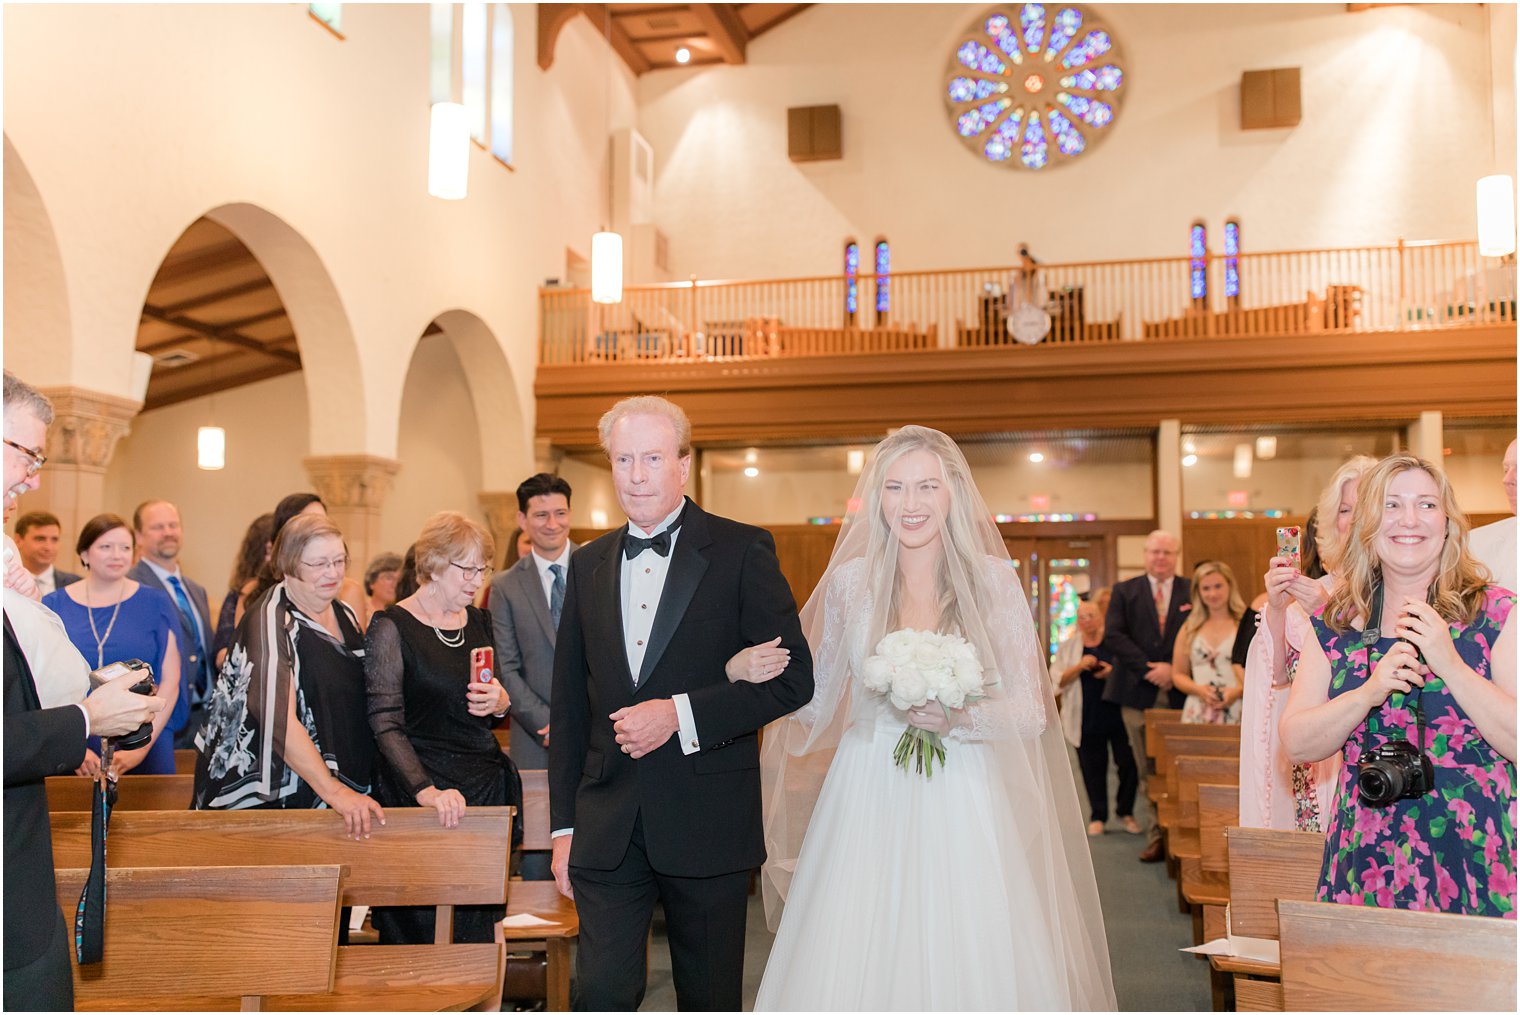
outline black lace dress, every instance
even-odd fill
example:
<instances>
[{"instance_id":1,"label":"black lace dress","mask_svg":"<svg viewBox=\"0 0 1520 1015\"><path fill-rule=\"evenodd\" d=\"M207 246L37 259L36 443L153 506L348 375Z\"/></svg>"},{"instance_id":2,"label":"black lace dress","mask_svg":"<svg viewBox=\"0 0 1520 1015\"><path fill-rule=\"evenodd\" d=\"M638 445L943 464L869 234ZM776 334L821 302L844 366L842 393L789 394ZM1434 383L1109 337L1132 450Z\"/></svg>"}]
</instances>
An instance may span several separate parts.
<instances>
[{"instance_id":1,"label":"black lace dress","mask_svg":"<svg viewBox=\"0 0 1520 1015\"><path fill-rule=\"evenodd\" d=\"M469 714L466 693L470 677L470 655L473 648L493 645L490 614L470 606L460 644L447 645L432 628L398 605L373 615L366 637L366 670L369 718L379 751L375 764L373 796L385 807L417 807L416 795L429 786L460 791L468 806L521 806L521 779L491 732L496 719ZM434 912L433 907L384 907L372 913L382 944L434 943ZM492 942L494 924L505 915L502 906L456 907L453 942ZM441 632L452 642L459 630ZM514 826L514 845L521 834Z\"/></svg>"}]
</instances>

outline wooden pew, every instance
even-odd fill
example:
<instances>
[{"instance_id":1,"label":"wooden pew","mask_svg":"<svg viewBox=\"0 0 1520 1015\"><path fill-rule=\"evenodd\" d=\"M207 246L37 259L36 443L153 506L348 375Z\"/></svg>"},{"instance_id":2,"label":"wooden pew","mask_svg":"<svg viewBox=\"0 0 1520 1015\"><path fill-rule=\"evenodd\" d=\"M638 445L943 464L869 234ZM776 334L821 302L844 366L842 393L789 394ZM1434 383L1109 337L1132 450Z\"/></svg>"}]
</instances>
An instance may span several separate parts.
<instances>
[{"instance_id":1,"label":"wooden pew","mask_svg":"<svg viewBox=\"0 0 1520 1015\"><path fill-rule=\"evenodd\" d=\"M545 951L548 966L546 1008L551 1011L569 1011L570 944L578 935L578 916L573 902L559 893L553 881L526 881L513 879L508 904L508 918L524 913L548 922L547 925L528 928L504 927L504 939L516 946ZM552 850L547 771L540 769L519 771L523 782L524 852Z\"/></svg>"},{"instance_id":2,"label":"wooden pew","mask_svg":"<svg viewBox=\"0 0 1520 1015\"><path fill-rule=\"evenodd\" d=\"M125 810L184 811L189 809L193 794L193 775L137 775L127 774L117 782L117 800L112 813ZM94 779L78 776L59 776L46 779L49 812L83 811L87 814L92 808L96 783Z\"/></svg>"},{"instance_id":3,"label":"wooden pew","mask_svg":"<svg viewBox=\"0 0 1520 1015\"><path fill-rule=\"evenodd\" d=\"M82 967L72 963L77 1010L199 1010L207 998L231 999L231 1009L258 1010L266 997L277 993L304 1002L333 988L342 875L341 866L165 867L146 869L119 866L108 869L103 962ZM65 868L57 870L57 898L66 915L74 913L89 868ZM25 1008L25 998L6 998L8 1003Z\"/></svg>"},{"instance_id":4,"label":"wooden pew","mask_svg":"<svg viewBox=\"0 0 1520 1015\"><path fill-rule=\"evenodd\" d=\"M1199 943L1224 937L1227 932L1227 907L1229 899L1228 853L1225 829L1237 825L1239 810L1238 768L1227 784L1215 785L1205 783L1198 786L1199 856L1195 864L1185 859L1180 866L1184 897L1197 906L1195 913L1195 933ZM1232 1008L1232 977L1210 967L1211 990L1216 1012Z\"/></svg>"},{"instance_id":5,"label":"wooden pew","mask_svg":"<svg viewBox=\"0 0 1520 1015\"><path fill-rule=\"evenodd\" d=\"M1281 978L1285 1011L1515 1011L1517 975L1517 928L1514 920L1287 900L1277 903L1281 940Z\"/></svg>"},{"instance_id":6,"label":"wooden pew","mask_svg":"<svg viewBox=\"0 0 1520 1015\"><path fill-rule=\"evenodd\" d=\"M195 749L178 749L174 750L175 774L188 775L193 775L197 761L198 753Z\"/></svg>"},{"instance_id":7,"label":"wooden pew","mask_svg":"<svg viewBox=\"0 0 1520 1015\"><path fill-rule=\"evenodd\" d=\"M433 809L395 808L386 811L387 824L373 826L370 839L357 842L344 836L342 818L330 810L258 810L113 813L109 843L111 864L132 867L165 866L190 858L207 867L326 862L346 865L342 905L437 905L436 944L430 947L355 945L340 949L337 981L332 998L272 996L270 1009L460 1009L499 1000L505 952L500 944L451 945L454 905L505 903L512 809L505 807L468 808L456 829L442 829ZM64 868L89 864L90 814L80 812L51 814L55 864ZM447 969L450 977L442 982L424 978Z\"/></svg>"},{"instance_id":8,"label":"wooden pew","mask_svg":"<svg viewBox=\"0 0 1520 1015\"><path fill-rule=\"evenodd\" d=\"M1169 836L1179 819L1180 805L1176 760L1181 755L1202 757L1233 758L1239 760L1239 726L1206 727L1194 726L1179 726L1179 732L1161 732L1161 751L1157 762L1156 791L1151 795L1157 804L1158 819ZM1192 731L1204 728L1234 732L1199 734Z\"/></svg>"},{"instance_id":9,"label":"wooden pew","mask_svg":"<svg viewBox=\"0 0 1520 1015\"><path fill-rule=\"evenodd\" d=\"M1228 847L1230 933L1234 936L1278 940L1277 900L1313 901L1317 890L1324 849L1324 836L1318 833L1232 827L1225 830ZM1212 956L1211 968L1234 976L1237 1011L1284 1011L1278 964L1224 956Z\"/></svg>"}]
</instances>

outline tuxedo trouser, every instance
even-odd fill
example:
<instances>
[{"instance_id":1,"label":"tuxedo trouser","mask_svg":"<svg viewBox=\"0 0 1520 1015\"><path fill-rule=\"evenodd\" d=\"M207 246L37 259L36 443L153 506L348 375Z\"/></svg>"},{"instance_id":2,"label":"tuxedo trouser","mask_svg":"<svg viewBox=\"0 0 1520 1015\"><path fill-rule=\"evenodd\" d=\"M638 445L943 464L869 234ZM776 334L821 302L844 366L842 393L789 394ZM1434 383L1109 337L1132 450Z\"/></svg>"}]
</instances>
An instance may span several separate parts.
<instances>
[{"instance_id":1,"label":"tuxedo trouser","mask_svg":"<svg viewBox=\"0 0 1520 1015\"><path fill-rule=\"evenodd\" d=\"M1138 789L1141 794L1145 793L1150 777L1145 745L1145 733L1144 710L1122 705L1123 722L1135 760L1140 779ZM1149 813L1148 844L1160 843L1162 832L1155 802L1146 797L1145 809Z\"/></svg>"},{"instance_id":2,"label":"tuxedo trouser","mask_svg":"<svg viewBox=\"0 0 1520 1015\"><path fill-rule=\"evenodd\" d=\"M655 902L661 903L665 913L679 1011L741 1011L742 985L749 870L711 877L679 877L657 873L647 860L641 815L636 818L630 845L618 868L605 872L572 865L569 871L580 921L572 1009L580 1011L635 1011L641 1003L647 986L647 943Z\"/></svg>"},{"instance_id":3,"label":"tuxedo trouser","mask_svg":"<svg viewBox=\"0 0 1520 1015\"><path fill-rule=\"evenodd\" d=\"M28 1010L39 1011L74 1011L71 961L69 952L70 936L61 911L55 905L52 916L55 925L53 937L43 954L28 964L4 971L3 1007L8 1011Z\"/></svg>"}]
</instances>

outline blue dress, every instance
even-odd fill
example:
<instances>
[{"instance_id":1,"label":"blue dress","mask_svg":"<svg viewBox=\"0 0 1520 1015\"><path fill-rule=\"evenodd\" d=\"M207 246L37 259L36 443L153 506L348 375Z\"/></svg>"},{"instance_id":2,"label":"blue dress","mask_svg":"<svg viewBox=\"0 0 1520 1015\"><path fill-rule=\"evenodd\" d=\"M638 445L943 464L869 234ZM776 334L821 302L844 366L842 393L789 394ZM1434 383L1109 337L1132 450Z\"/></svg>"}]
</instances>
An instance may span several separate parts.
<instances>
[{"instance_id":1,"label":"blue dress","mask_svg":"<svg viewBox=\"0 0 1520 1015\"><path fill-rule=\"evenodd\" d=\"M112 616L115 605L90 609L74 601L63 588L44 597L43 603L61 617L71 641L92 667L138 658L152 665L155 683L159 682L170 639L177 638L180 621L176 607L168 595L159 590L140 585L137 591L122 601L113 625ZM160 734L146 758L128 774L171 774L175 772L173 731L166 727ZM99 738L90 737L90 747L98 754L100 750ZM108 625L111 630L97 651L96 634L106 635ZM94 631L90 622L90 613L94 615Z\"/></svg>"}]
</instances>

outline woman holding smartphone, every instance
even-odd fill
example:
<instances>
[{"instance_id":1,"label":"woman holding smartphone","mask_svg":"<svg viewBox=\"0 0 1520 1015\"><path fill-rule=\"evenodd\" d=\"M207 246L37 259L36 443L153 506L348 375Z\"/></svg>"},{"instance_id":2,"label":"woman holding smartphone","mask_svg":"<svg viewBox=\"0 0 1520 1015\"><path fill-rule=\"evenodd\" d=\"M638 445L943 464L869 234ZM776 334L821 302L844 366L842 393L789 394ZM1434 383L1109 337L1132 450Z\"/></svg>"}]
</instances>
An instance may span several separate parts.
<instances>
[{"instance_id":1,"label":"woman holding smartphone","mask_svg":"<svg viewBox=\"0 0 1520 1015\"><path fill-rule=\"evenodd\" d=\"M440 512L427 520L414 547L419 590L373 616L365 641L369 720L380 752L376 767L376 795L386 807L434 808L443 827L454 828L469 806L521 805L521 786L515 768L498 745L491 728L505 716L511 702L489 661L494 649L490 614L471 604L488 577L494 546L485 528L456 512ZM432 907L391 907L375 911L373 919L383 944L434 943L434 913ZM503 917L501 906L457 907L453 942L491 942L494 924ZM513 844L521 837L516 824Z\"/></svg>"}]
</instances>

